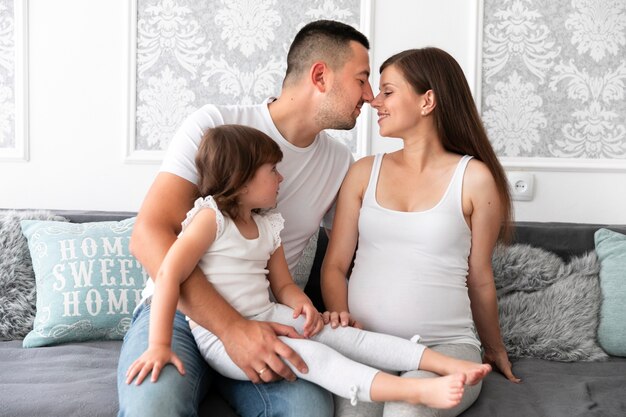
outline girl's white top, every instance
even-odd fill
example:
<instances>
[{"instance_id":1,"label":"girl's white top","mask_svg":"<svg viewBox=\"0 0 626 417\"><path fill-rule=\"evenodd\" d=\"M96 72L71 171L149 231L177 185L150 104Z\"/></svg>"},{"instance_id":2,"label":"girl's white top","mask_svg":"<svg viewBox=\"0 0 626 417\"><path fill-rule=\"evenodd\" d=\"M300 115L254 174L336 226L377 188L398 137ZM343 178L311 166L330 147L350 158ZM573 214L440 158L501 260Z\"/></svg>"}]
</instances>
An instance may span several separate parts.
<instances>
[{"instance_id":1,"label":"girl's white top","mask_svg":"<svg viewBox=\"0 0 626 417\"><path fill-rule=\"evenodd\" d=\"M280 213L270 212L263 214L252 214L258 229L258 237L254 239L247 239L242 235L232 219L222 214L212 197L208 196L204 198L198 198L182 223L181 237L199 210L210 209L216 211L217 231L216 238L201 258L199 265L209 281L225 300L241 314L246 317L258 314L268 309L274 303L270 300L267 263L270 257L281 244L280 233L284 225L284 221ZM153 294L153 285L150 279L143 295Z\"/></svg>"},{"instance_id":2,"label":"girl's white top","mask_svg":"<svg viewBox=\"0 0 626 417\"><path fill-rule=\"evenodd\" d=\"M464 218L462 210L462 186L465 169L471 157L467 156L462 157L441 200L431 209L418 212L401 212L382 207L376 200L376 190L383 154L375 157L369 182L360 211L358 248L354 267L349 282L349 309L356 319L361 321L367 330L386 333L405 338L420 335L420 342L426 345L445 343L467 343L480 346L474 330L466 281L468 273L468 261L471 245L471 232Z\"/></svg>"}]
</instances>

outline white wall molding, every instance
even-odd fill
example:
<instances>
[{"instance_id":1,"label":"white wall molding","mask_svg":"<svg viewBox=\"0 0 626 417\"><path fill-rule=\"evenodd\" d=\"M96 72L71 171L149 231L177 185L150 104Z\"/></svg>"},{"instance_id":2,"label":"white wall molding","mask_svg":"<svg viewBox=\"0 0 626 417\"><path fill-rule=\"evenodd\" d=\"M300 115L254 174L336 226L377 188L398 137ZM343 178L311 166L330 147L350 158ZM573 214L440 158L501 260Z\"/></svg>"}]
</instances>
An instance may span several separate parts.
<instances>
[{"instance_id":1,"label":"white wall molding","mask_svg":"<svg viewBox=\"0 0 626 417\"><path fill-rule=\"evenodd\" d=\"M354 158L358 159L371 154L371 138L370 113L369 109L364 109L357 120L356 154ZM370 56L370 68L372 65L374 54L374 35L373 31L374 25L374 17L372 0L362 0L360 14L360 30L368 39L370 43L369 58Z\"/></svg>"},{"instance_id":2,"label":"white wall molding","mask_svg":"<svg viewBox=\"0 0 626 417\"><path fill-rule=\"evenodd\" d=\"M153 151L137 150L136 141L136 109L137 77L137 0L128 0L127 17L127 42L126 67L127 81L126 79L127 91L127 98L126 103L127 107L125 129L122 136L126 138L124 146L124 154L125 162L130 163L159 163L163 155L163 151Z\"/></svg>"},{"instance_id":3,"label":"white wall molding","mask_svg":"<svg viewBox=\"0 0 626 417\"><path fill-rule=\"evenodd\" d=\"M6 149L0 147L0 161L25 162L29 161L29 117L28 94L28 20L29 0L15 0L13 5L14 9L14 57L15 61L14 90L14 99L15 147Z\"/></svg>"},{"instance_id":4,"label":"white wall molding","mask_svg":"<svg viewBox=\"0 0 626 417\"><path fill-rule=\"evenodd\" d=\"M499 159L505 169L517 170L567 172L626 172L626 158L622 159L608 159L600 158L596 159L582 158L521 157L504 157L498 156ZM476 0L476 13L474 21L476 22L475 51L476 61L474 65L475 70L474 91L476 105L480 114L482 114L481 108L482 104L482 64L484 12L484 0Z\"/></svg>"},{"instance_id":5,"label":"white wall molding","mask_svg":"<svg viewBox=\"0 0 626 417\"><path fill-rule=\"evenodd\" d=\"M518 170L546 171L563 172L626 172L626 161L619 160L579 158L581 159L559 158L517 158L503 157L499 158L501 163L505 169Z\"/></svg>"},{"instance_id":6,"label":"white wall molding","mask_svg":"<svg viewBox=\"0 0 626 417\"><path fill-rule=\"evenodd\" d=\"M127 71L127 103L126 120L124 136L126 139L124 146L124 153L125 162L129 163L150 164L160 164L164 155L164 151L158 150L143 150L137 149L136 134L137 125L136 121L137 93L137 15L138 0L128 0L128 23L127 61L126 65Z\"/></svg>"},{"instance_id":7,"label":"white wall molding","mask_svg":"<svg viewBox=\"0 0 626 417\"><path fill-rule=\"evenodd\" d=\"M475 72L474 85L474 98L479 114L481 113L482 99L482 54L483 32L484 0L476 0L476 4L474 9L475 13L474 20L476 23L474 42L474 53L475 59L474 68Z\"/></svg>"},{"instance_id":8,"label":"white wall molding","mask_svg":"<svg viewBox=\"0 0 626 417\"><path fill-rule=\"evenodd\" d=\"M142 92L141 81L142 83L141 72L138 76L137 64L138 42L141 42L138 21L141 4L140 0L129 0L127 10L128 16L127 20L128 24L127 34L128 42L126 58L128 94L127 98L126 125L124 135L126 139L124 143L124 163L140 163L157 164L161 162L165 154L165 150L147 150L141 149L141 136L144 132L136 130L142 125L137 122L138 89ZM353 148L356 159L370 154L370 115L368 111L363 111L357 121L355 133L350 133ZM360 0L358 8L359 18L358 22L360 31L370 39L370 57L372 57L373 41L373 0ZM285 39L286 45L291 44L291 39ZM209 39L214 42L221 42L216 39ZM199 106L205 103L195 103ZM215 101L207 101L218 104ZM341 134L346 132L337 132Z\"/></svg>"}]
</instances>

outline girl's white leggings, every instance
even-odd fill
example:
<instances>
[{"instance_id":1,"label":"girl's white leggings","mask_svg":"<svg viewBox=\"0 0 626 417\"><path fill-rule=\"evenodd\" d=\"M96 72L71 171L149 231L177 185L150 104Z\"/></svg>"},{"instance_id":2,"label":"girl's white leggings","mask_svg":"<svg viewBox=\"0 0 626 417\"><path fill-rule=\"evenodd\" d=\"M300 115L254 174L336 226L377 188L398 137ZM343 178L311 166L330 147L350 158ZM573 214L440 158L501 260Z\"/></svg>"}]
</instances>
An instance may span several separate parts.
<instances>
[{"instance_id":1,"label":"girl's white leggings","mask_svg":"<svg viewBox=\"0 0 626 417\"><path fill-rule=\"evenodd\" d=\"M328 324L316 335L308 339L294 339L282 336L279 338L300 355L307 365L308 373L302 374L286 360L286 363L298 377L317 384L337 395L351 400L354 405L357 400L370 401L370 388L375 375L381 369L400 372L418 369L425 346L417 343L418 336L408 340L393 336L370 332L350 327L340 327L333 330ZM192 331L200 351L211 367L224 376L239 380L248 380L247 376L228 356L220 339L204 328L197 326ZM301 334L305 321L304 317L293 318L293 309L280 304L273 304L269 309L248 319L275 322L292 326Z\"/></svg>"}]
</instances>

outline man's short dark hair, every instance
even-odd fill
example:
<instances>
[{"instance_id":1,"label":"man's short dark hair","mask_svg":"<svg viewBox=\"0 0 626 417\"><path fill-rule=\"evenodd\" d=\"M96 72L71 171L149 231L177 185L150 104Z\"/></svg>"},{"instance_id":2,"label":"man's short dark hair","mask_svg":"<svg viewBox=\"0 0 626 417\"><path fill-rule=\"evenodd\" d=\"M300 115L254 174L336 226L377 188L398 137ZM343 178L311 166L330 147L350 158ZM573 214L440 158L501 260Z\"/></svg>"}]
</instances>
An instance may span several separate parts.
<instances>
[{"instance_id":1,"label":"man's short dark hair","mask_svg":"<svg viewBox=\"0 0 626 417\"><path fill-rule=\"evenodd\" d=\"M287 69L285 77L285 82L291 79L296 79L303 73L308 70L313 62L320 60L325 62L333 69L341 68L351 54L350 41L354 41L369 49L369 42L367 37L353 27L338 21L326 20L319 20L307 24L297 33L290 47L287 58Z\"/></svg>"}]
</instances>

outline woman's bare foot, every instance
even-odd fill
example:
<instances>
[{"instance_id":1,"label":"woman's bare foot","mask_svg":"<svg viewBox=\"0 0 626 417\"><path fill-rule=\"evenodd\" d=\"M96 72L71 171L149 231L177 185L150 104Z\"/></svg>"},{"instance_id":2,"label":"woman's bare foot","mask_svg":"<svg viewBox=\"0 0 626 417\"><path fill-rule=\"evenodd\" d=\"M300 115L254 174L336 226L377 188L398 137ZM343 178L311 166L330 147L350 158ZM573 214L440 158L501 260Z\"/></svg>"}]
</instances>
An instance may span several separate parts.
<instances>
[{"instance_id":1,"label":"woman's bare foot","mask_svg":"<svg viewBox=\"0 0 626 417\"><path fill-rule=\"evenodd\" d=\"M466 381L466 376L463 372L441 377L421 379L410 379L414 383L414 387L416 394L412 397L406 401L413 404L421 404L431 408L437 408L444 409L454 407L459 404L462 398Z\"/></svg>"}]
</instances>

